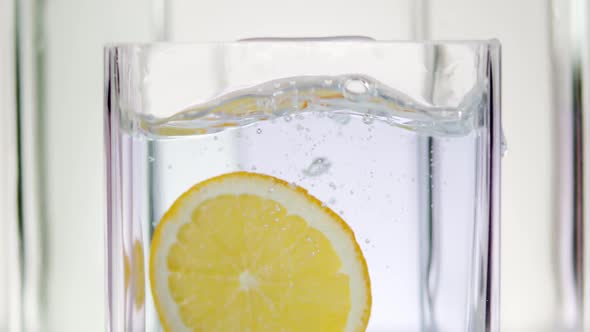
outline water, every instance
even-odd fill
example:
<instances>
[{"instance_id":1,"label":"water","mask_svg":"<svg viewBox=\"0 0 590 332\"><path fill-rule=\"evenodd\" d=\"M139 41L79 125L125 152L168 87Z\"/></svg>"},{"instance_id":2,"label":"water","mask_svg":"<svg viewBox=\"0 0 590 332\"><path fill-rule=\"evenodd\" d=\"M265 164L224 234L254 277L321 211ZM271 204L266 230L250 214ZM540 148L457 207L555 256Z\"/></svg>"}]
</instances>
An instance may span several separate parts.
<instances>
[{"instance_id":1,"label":"water","mask_svg":"<svg viewBox=\"0 0 590 332\"><path fill-rule=\"evenodd\" d=\"M477 313L473 304L479 276L474 240L479 216L478 166L482 132L479 125L483 109L481 88L477 88L456 108L439 108L422 104L367 77L356 75L350 76L289 78L226 94L209 102L184 109L168 119L129 116L129 125L121 131L123 205L130 223L123 228L123 244L129 260L133 261L134 243L142 242L145 269L132 268L141 264L131 262L131 271L147 271L149 264L149 243L154 230L163 214L180 195L194 184L217 175L237 171L247 171L268 174L305 188L343 218L353 230L368 264L373 298L371 317L367 331L468 331ZM157 331L159 326L149 287L149 277L146 272L142 282L136 282L127 294L126 305L132 328L144 327L149 331ZM145 301L137 305L138 294L145 293Z\"/></svg>"},{"instance_id":2,"label":"water","mask_svg":"<svg viewBox=\"0 0 590 332\"><path fill-rule=\"evenodd\" d=\"M272 81L249 88L227 93L206 103L187 108L168 118L158 119L147 116L140 116L136 121L142 130L154 136L178 136L210 133L224 130L230 127L241 127L264 120L282 117L287 123L295 117L302 117L302 112L312 111L322 116L326 113L328 117L333 118L338 122L346 124L350 115L361 115L364 123L370 124L376 119L422 133L446 135L450 136L467 134L479 119L476 111L481 105L481 96L484 86L476 85L457 107L436 107L418 102L370 77L359 74L335 76L312 76L294 77Z\"/></svg>"}]
</instances>

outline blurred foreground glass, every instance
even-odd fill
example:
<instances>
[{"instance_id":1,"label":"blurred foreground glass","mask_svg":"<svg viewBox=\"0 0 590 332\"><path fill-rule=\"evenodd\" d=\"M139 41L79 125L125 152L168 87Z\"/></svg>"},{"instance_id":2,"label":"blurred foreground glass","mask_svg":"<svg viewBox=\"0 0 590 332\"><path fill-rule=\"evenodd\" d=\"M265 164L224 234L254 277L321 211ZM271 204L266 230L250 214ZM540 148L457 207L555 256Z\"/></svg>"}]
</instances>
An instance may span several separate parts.
<instances>
[{"instance_id":1,"label":"blurred foreground glass","mask_svg":"<svg viewBox=\"0 0 590 332\"><path fill-rule=\"evenodd\" d=\"M444 43L382 42L343 40L262 40L232 43L115 45L105 51L105 123L108 188L107 257L108 326L110 331L147 331L196 329L301 330L291 324L312 322L322 331L332 322L340 331L366 325L366 331L497 331L499 291L499 189L501 140L499 96L499 45L496 41ZM370 286L362 279L365 260ZM266 203L276 207L276 213L262 207ZM340 323L337 312L349 317Z\"/></svg>"}]
</instances>

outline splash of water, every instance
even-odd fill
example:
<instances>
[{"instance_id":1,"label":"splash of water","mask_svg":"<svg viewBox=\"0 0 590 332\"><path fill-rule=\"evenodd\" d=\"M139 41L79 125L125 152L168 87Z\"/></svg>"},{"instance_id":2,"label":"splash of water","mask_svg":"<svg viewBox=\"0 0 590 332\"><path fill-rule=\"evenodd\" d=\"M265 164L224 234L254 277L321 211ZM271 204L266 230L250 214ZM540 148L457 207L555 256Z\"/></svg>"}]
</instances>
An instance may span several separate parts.
<instances>
[{"instance_id":1,"label":"splash of water","mask_svg":"<svg viewBox=\"0 0 590 332\"><path fill-rule=\"evenodd\" d=\"M379 121L423 133L454 136L468 134L477 124L477 110L481 108L484 90L480 85L475 87L465 97L458 107L441 107L420 103L366 75L350 74L338 76L306 76L286 78L267 82L256 86L227 93L208 102L189 107L170 117L162 119L139 115L137 121L140 128L149 135L164 136L177 136L207 134L221 131L229 128L245 126L256 122L275 119L279 117L290 117L307 112L329 112L330 116L338 119L348 116L360 116L368 122Z\"/></svg>"}]
</instances>

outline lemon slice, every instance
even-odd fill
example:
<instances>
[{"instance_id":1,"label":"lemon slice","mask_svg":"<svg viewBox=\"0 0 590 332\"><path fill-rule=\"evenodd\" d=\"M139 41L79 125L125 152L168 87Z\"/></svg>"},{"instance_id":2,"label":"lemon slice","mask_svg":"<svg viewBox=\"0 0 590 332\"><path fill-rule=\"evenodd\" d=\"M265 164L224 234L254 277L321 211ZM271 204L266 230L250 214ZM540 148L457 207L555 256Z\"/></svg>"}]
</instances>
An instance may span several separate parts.
<instances>
[{"instance_id":1,"label":"lemon slice","mask_svg":"<svg viewBox=\"0 0 590 332\"><path fill-rule=\"evenodd\" d=\"M143 247L139 240L135 240L132 251L132 264L128 255L124 253L124 282L125 292L132 291L135 308L139 310L143 307L145 298L145 290L144 281L145 275L144 270ZM130 284L131 277L134 281ZM129 288L133 285L133 289Z\"/></svg>"},{"instance_id":2,"label":"lemon slice","mask_svg":"<svg viewBox=\"0 0 590 332\"><path fill-rule=\"evenodd\" d=\"M195 185L177 199L156 228L151 245L150 260L150 277L153 297L164 331L365 331L371 310L370 282L365 260L350 228L341 218L302 188L294 186L271 176L245 172L237 172L216 177Z\"/></svg>"}]
</instances>

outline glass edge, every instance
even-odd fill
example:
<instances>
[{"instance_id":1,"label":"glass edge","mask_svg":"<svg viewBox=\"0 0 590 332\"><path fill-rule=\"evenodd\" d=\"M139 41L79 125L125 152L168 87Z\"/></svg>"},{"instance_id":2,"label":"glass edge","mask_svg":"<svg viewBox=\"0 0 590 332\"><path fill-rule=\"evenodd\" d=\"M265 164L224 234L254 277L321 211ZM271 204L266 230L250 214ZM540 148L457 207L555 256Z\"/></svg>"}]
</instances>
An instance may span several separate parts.
<instances>
[{"instance_id":1,"label":"glass edge","mask_svg":"<svg viewBox=\"0 0 590 332\"><path fill-rule=\"evenodd\" d=\"M301 45L310 43L327 45L332 44L355 44L378 45L430 45L434 46L451 45L486 46L491 49L499 48L501 44L498 39L469 40L349 40L342 40L308 39L310 40L296 39L291 40L287 39L283 40L278 39L260 40L229 41L199 42L137 42L105 43L103 46L104 50L126 48L130 49L137 48L142 48L158 46L170 47L171 46L229 46L247 44L251 45L256 44Z\"/></svg>"},{"instance_id":2,"label":"glass edge","mask_svg":"<svg viewBox=\"0 0 590 332\"><path fill-rule=\"evenodd\" d=\"M486 316L486 331L495 332L500 331L501 323L501 204L502 148L504 137L503 133L502 112L502 54L501 43L495 39L489 46L487 51L489 64L490 96L490 132L491 136L489 162L490 181L488 190L490 209L488 243L489 256L488 267L488 306Z\"/></svg>"}]
</instances>

